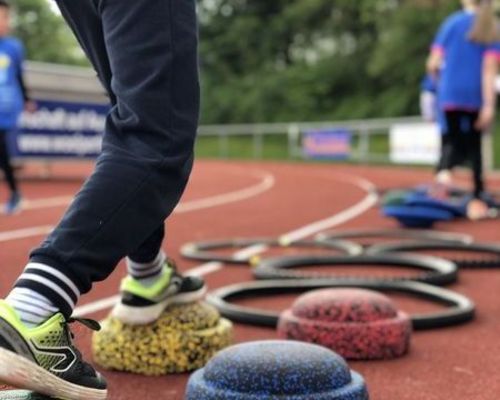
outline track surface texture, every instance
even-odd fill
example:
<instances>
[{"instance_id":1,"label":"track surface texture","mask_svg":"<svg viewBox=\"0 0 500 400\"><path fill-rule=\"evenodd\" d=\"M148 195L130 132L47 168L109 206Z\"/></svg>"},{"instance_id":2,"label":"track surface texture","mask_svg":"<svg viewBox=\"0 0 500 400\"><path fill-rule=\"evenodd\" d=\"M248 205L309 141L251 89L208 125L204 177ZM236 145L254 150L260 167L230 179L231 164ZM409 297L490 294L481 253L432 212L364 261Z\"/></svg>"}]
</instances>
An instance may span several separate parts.
<instances>
[{"instance_id":1,"label":"track surface texture","mask_svg":"<svg viewBox=\"0 0 500 400\"><path fill-rule=\"evenodd\" d=\"M368 181L382 189L405 187L428 182L433 178L430 170L320 164L233 162L203 160L196 163L190 184L180 206L167 225L168 239L164 248L170 256L177 258L183 271L194 268L197 273L204 274L211 289L228 284L252 280L249 267L211 264L201 267L199 263L181 260L177 251L184 243L238 237L268 237L292 232L309 239L319 228L332 229L391 228L396 226L394 221L381 217L377 207L368 207L375 201L367 194ZM372 400L497 400L500 389L498 366L500 359L500 271L461 271L460 281L450 288L473 298L478 308L477 320L470 324L448 329L415 333L409 355L397 360L377 362L354 362L349 365L366 377ZM4 297L26 263L28 252L42 240L45 233L56 223L90 169L90 165L75 164L54 166L54 175L60 177L66 174L80 176L81 179L60 179L52 181L25 180L21 185L27 201L27 210L14 217L0 216L0 296ZM188 374L158 378L149 378L103 371L110 384L110 400L159 399L183 400ZM107 315L110 296L114 296L125 271L123 262L106 282L96 285L92 293L81 299L80 306L86 317L101 319ZM438 224L435 229L472 234L476 240L489 242L500 241L499 220L474 223L463 221ZM236 325L236 342L277 338L273 330ZM246 299L244 304L282 310L289 307L295 296ZM433 309L432 305L399 295L391 296L404 311L411 312ZM77 327L77 342L86 357L90 359L90 332ZM500 178L491 178L489 182L490 187L500 188ZM6 196L4 188L0 185L0 203ZM318 221L311 229L295 231ZM346 271L368 272L346 267Z\"/></svg>"}]
</instances>

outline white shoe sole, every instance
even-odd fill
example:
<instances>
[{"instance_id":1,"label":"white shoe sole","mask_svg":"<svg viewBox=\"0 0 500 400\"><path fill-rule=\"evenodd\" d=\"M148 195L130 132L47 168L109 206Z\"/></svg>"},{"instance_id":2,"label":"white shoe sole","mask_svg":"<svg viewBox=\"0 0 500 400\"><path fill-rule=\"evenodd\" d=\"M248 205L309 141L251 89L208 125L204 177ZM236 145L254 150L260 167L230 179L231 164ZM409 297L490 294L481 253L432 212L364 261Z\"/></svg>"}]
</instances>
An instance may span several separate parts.
<instances>
[{"instance_id":1,"label":"white shoe sole","mask_svg":"<svg viewBox=\"0 0 500 400\"><path fill-rule=\"evenodd\" d=\"M146 307L134 307L125 305L120 302L112 309L111 316L118 319L123 323L129 325L147 325L157 321L166 308L172 305L185 304L192 303L203 299L207 290L205 285L203 288L195 292L185 293L180 293L152 306Z\"/></svg>"},{"instance_id":2,"label":"white shoe sole","mask_svg":"<svg viewBox=\"0 0 500 400\"><path fill-rule=\"evenodd\" d=\"M37 365L31 361L10 351L0 348L0 382L20 389L29 390L44 395L66 400L105 400L107 397L107 390L101 390L88 388L68 382L56 376Z\"/></svg>"}]
</instances>

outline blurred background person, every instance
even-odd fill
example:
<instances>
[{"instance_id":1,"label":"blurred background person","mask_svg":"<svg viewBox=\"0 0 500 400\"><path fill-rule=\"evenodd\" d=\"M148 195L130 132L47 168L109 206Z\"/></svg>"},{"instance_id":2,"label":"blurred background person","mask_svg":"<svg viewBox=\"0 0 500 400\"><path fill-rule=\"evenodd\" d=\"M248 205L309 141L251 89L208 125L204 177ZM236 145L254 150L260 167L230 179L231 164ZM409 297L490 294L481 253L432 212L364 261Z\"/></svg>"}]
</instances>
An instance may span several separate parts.
<instances>
[{"instance_id":1,"label":"blurred background person","mask_svg":"<svg viewBox=\"0 0 500 400\"><path fill-rule=\"evenodd\" d=\"M0 0L0 167L3 172L10 194L6 203L4 212L11 215L20 209L21 201L21 196L10 159L7 141L7 134L16 128L19 117L24 107L30 110L34 109L35 105L29 98L23 78L24 49L21 41L13 37L9 36L10 31L11 9L10 4L4 0Z\"/></svg>"},{"instance_id":2,"label":"blurred background person","mask_svg":"<svg viewBox=\"0 0 500 400\"><path fill-rule=\"evenodd\" d=\"M437 180L439 184L452 185L452 168L469 162L472 168L474 185L473 194L474 200L470 202L468 215L472 219L479 219L487 216L488 208L483 199L485 189L483 176L482 143L482 134L491 127L495 116L496 100L495 82L500 56L498 25L491 0L462 0L463 9L453 14L442 24L434 41L427 65L428 72L438 83L439 108L444 112L448 134L449 146L444 146L438 168Z\"/></svg>"},{"instance_id":3,"label":"blurred background person","mask_svg":"<svg viewBox=\"0 0 500 400\"><path fill-rule=\"evenodd\" d=\"M434 79L431 75L427 74L421 81L420 102L420 109L422 117L425 121L430 122L437 122L438 105L437 100L437 88L436 83Z\"/></svg>"}]
</instances>

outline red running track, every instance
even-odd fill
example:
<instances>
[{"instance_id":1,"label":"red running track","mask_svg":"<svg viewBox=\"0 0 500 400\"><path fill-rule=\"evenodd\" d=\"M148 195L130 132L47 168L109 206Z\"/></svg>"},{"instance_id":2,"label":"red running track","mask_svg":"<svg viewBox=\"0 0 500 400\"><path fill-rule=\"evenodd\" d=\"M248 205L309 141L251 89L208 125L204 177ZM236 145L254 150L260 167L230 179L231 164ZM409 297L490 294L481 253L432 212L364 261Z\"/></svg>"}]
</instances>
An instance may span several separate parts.
<instances>
[{"instance_id":1,"label":"red running track","mask_svg":"<svg viewBox=\"0 0 500 400\"><path fill-rule=\"evenodd\" d=\"M344 212L356 205L366 205L367 192L359 186L361 177L383 188L409 186L431 180L431 171L375 167L334 166L323 164L199 161L181 207L168 223L168 242L164 250L179 260L178 250L182 244L190 241L232 237L251 237L280 235L335 216L330 222L344 222L338 228L377 228L394 227L394 222L380 217L378 210L373 208L359 214ZM366 376L372 400L497 400L500 392L500 381L497 374L500 357L498 338L500 331L500 271L463 272L460 282L453 289L472 297L478 306L478 318L474 323L460 327L414 334L410 355L401 359L384 362L351 363L352 367ZM30 203L30 209L14 217L0 216L0 259L1 263L0 296L4 296L26 262L27 253L43 239L43 231L57 222L65 208L65 204L78 188L82 181L63 180L55 182L25 181L23 190ZM119 373L104 372L110 383L110 400L147 399L182 399L188 375L178 375L161 378L148 378ZM500 241L498 221L474 223L463 221L439 225L438 229L472 234L478 241ZM205 276L211 289L227 284L251 280L249 268L226 266ZM125 274L122 264L107 281L96 286L92 293L80 300L83 306L116 294L120 278ZM244 341L276 338L272 330L237 325L236 341ZM287 296L278 298L246 300L248 304L281 310L289 306L294 297ZM398 296L395 300L406 311L421 311L434 307ZM78 344L90 359L90 332L77 328ZM89 166L57 167L55 173L59 175L77 172L83 176L89 172ZM199 267L194 262L182 261L181 270ZM88 315L99 320L106 315L107 309ZM500 181L491 180L490 184L500 187Z\"/></svg>"}]
</instances>

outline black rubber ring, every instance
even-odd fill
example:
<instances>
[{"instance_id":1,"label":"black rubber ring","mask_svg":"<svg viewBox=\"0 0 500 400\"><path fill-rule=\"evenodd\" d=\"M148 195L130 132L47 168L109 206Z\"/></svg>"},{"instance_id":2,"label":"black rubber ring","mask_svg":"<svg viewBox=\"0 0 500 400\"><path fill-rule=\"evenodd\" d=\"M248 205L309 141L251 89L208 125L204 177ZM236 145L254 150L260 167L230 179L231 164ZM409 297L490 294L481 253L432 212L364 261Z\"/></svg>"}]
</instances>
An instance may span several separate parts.
<instances>
[{"instance_id":1,"label":"black rubber ring","mask_svg":"<svg viewBox=\"0 0 500 400\"><path fill-rule=\"evenodd\" d=\"M320 241L338 240L366 238L385 238L422 240L459 243L473 243L473 237L469 235L464 234L425 230L411 229L413 230L405 229L362 229L360 230L350 230L326 232L317 235L316 239ZM369 244L360 242L365 246Z\"/></svg>"},{"instance_id":2,"label":"black rubber ring","mask_svg":"<svg viewBox=\"0 0 500 400\"><path fill-rule=\"evenodd\" d=\"M467 259L455 257L443 257L453 262L460 268L500 268L500 246L492 244L485 244L475 243L471 244L459 243L432 243L428 242L412 241L413 242L391 243L373 245L366 250L367 254L375 255L388 254L394 254L398 252L441 251L447 250L460 252L483 253L495 257L483 257L479 256Z\"/></svg>"},{"instance_id":3,"label":"black rubber ring","mask_svg":"<svg viewBox=\"0 0 500 400\"><path fill-rule=\"evenodd\" d=\"M254 275L257 279L342 279L369 281L376 282L394 282L412 280L439 286L455 283L458 278L458 266L452 262L440 258L406 253L390 254L365 255L357 256L300 256L271 258L263 260L253 271ZM418 275L381 278L365 276L360 277L350 276L342 276L326 273L312 273L300 271L290 271L290 269L297 267L326 266L374 266L407 267L427 271Z\"/></svg>"},{"instance_id":4,"label":"black rubber ring","mask_svg":"<svg viewBox=\"0 0 500 400\"><path fill-rule=\"evenodd\" d=\"M235 249L261 245L272 247L305 247L309 248L313 247L339 251L344 254L351 255L360 254L363 250L361 246L353 242L339 240L326 242L322 242L311 240L306 240L294 241L286 244L275 238L253 238L249 239L243 239L225 240L190 243L183 246L180 251L182 256L191 260L228 263L233 264L249 264L252 257L238 257L234 255L222 255L212 251L227 248Z\"/></svg>"},{"instance_id":5,"label":"black rubber ring","mask_svg":"<svg viewBox=\"0 0 500 400\"><path fill-rule=\"evenodd\" d=\"M279 313L232 304L228 300L267 295L275 295L293 293L301 293L311 290L330 288L343 288L347 287L368 289L387 293L394 292L403 293L449 307L443 311L425 314L413 314L411 318L415 330L426 330L447 327L468 322L475 317L475 305L470 299L452 291L422 283L409 281L403 282L379 283L358 281L354 282L327 280L275 280L243 283L221 288L209 294L206 301L216 307L223 316L235 322L257 326L276 327L279 317Z\"/></svg>"}]
</instances>

